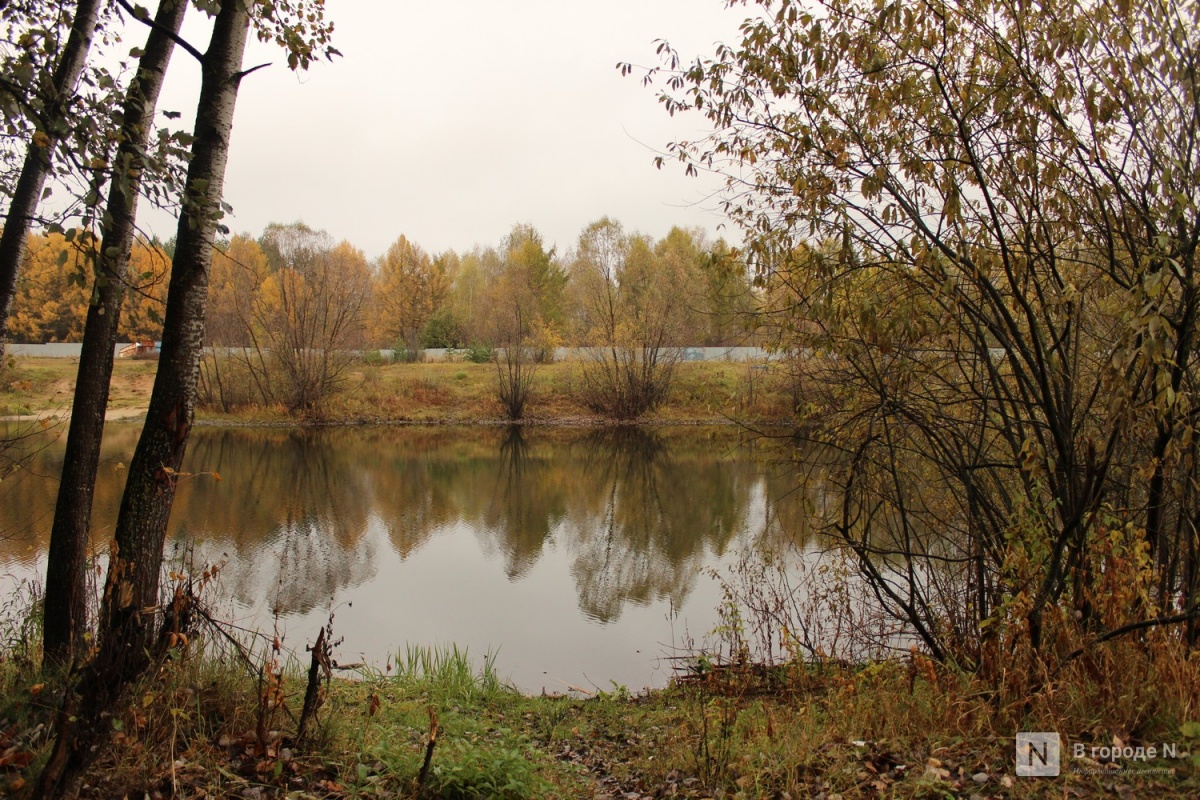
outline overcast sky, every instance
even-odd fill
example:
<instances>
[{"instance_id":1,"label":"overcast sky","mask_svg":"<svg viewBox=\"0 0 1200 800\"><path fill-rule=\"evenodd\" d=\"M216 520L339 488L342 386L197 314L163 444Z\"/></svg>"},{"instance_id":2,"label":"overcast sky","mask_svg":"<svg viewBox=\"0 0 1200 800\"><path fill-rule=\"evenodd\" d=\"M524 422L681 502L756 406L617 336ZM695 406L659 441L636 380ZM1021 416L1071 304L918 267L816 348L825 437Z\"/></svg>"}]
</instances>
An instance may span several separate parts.
<instances>
[{"instance_id":1,"label":"overcast sky","mask_svg":"<svg viewBox=\"0 0 1200 800\"><path fill-rule=\"evenodd\" d=\"M715 177L686 178L674 164L655 170L653 155L673 139L697 137L705 129L699 116L670 119L638 78L618 76L615 63L656 64L654 40L666 37L683 55L711 54L716 41L733 42L747 8L726 9L723 0L458 0L454 2L398 2L394 0L326 0L327 16L335 22L335 44L345 56L302 73L291 73L281 52L255 42L244 63L275 62L245 80L238 100L225 196L235 209L230 229L258 235L267 223L301 221L360 247L373 259L402 233L432 253L498 243L516 222L531 223L562 253L572 247L584 225L606 214L658 239L674 225L701 226L712 236L737 237L718 228L722 221L713 193L720 185ZM159 109L179 111L190 128L200 74L195 60L177 48ZM141 224L166 239L175 232L171 220L144 207ZM207 35L203 16L193 9L185 34L203 50Z\"/></svg>"}]
</instances>

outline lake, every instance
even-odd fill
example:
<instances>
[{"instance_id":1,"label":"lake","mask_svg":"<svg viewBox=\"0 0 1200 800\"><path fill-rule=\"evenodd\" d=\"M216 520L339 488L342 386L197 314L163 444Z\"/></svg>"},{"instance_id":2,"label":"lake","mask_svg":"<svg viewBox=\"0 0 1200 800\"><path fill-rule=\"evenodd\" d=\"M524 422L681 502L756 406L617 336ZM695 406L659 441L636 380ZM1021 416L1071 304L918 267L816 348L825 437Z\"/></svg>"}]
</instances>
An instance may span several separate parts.
<instances>
[{"instance_id":1,"label":"lake","mask_svg":"<svg viewBox=\"0 0 1200 800\"><path fill-rule=\"evenodd\" d=\"M459 428L431 426L309 429L198 427L192 433L168 539L168 566L197 573L209 564L223 563L215 599L222 615L241 626L282 631L285 645L302 654L332 611L335 636L345 639L334 654L340 663L363 661L381 667L407 643L465 645L476 658L498 649L497 670L529 692L663 685L672 674L667 655L713 630L723 594L709 571L732 563L739 551L784 528L798 531L802 514L786 470L774 477L763 465L763 449L732 428ZM0 483L0 574L10 596L24 580L41 580L62 455L61 441L33 454L26 469ZM112 534L124 477L141 425L108 424L93 516L93 546L103 551Z\"/></svg>"}]
</instances>

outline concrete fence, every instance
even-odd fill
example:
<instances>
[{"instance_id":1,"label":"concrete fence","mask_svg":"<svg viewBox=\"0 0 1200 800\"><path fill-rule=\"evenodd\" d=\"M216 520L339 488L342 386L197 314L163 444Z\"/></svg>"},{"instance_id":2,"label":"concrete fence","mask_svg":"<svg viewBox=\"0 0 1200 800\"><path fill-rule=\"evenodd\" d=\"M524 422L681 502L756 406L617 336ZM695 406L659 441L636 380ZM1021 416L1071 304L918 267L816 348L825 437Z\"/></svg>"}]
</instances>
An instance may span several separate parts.
<instances>
[{"instance_id":1,"label":"concrete fence","mask_svg":"<svg viewBox=\"0 0 1200 800\"><path fill-rule=\"evenodd\" d=\"M763 361L772 357L765 349L754 347L679 347L681 361L723 361L730 362ZM554 350L554 361L582 360L603 352L606 348L571 348L561 347ZM452 360L462 360L464 351L438 348L422 350L423 360L434 362ZM380 351L383 357L389 359L393 357L393 350Z\"/></svg>"},{"instance_id":2,"label":"concrete fence","mask_svg":"<svg viewBox=\"0 0 1200 800\"><path fill-rule=\"evenodd\" d=\"M715 361L740 362L768 360L771 356L765 349L754 347L679 347L681 361ZM8 353L14 356L68 358L79 358L82 346L77 343L54 343L50 344L10 344L7 348ZM440 348L430 348L422 351L422 360L432 362L463 360L465 351ZM580 360L595 352L595 348L555 348L555 361ZM379 350L379 355L389 362L395 358L394 350ZM118 343L115 348L115 355L131 343Z\"/></svg>"},{"instance_id":3,"label":"concrete fence","mask_svg":"<svg viewBox=\"0 0 1200 800\"><path fill-rule=\"evenodd\" d=\"M14 356L64 358L80 358L82 347L81 343L51 343L49 344L9 344L5 347L7 353ZM114 357L124 348L133 343L122 342L115 345L114 352Z\"/></svg>"}]
</instances>

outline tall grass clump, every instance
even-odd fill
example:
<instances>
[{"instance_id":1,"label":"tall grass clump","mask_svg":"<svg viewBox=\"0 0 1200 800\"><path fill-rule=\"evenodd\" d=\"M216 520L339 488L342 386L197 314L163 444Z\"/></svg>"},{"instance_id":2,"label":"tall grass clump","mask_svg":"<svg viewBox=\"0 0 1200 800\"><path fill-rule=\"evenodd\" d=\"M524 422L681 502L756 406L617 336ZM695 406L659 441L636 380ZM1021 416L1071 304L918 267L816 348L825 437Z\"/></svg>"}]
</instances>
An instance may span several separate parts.
<instances>
[{"instance_id":1,"label":"tall grass clump","mask_svg":"<svg viewBox=\"0 0 1200 800\"><path fill-rule=\"evenodd\" d=\"M481 701L515 691L496 671L497 651L487 651L477 671L466 648L460 648L457 644L443 645L422 645L406 644L404 650L397 654L393 680L402 687L435 695L445 699L456 699L466 702Z\"/></svg>"}]
</instances>

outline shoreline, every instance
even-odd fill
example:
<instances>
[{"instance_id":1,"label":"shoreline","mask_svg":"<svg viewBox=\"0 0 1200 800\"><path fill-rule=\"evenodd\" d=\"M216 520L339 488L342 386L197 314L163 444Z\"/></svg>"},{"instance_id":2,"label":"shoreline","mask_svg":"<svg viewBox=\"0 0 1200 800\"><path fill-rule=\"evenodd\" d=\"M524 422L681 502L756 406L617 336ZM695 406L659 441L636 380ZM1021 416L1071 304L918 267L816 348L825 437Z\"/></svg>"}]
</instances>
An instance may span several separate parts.
<instances>
[{"instance_id":1,"label":"shoreline","mask_svg":"<svg viewBox=\"0 0 1200 800\"><path fill-rule=\"evenodd\" d=\"M274 419L240 419L235 415L211 415L207 412L200 412L192 425L200 427L322 428L348 427L467 427L594 428L614 428L741 427L749 430L757 428L777 429L790 426L790 421L784 418L737 419L729 417L659 418L617 419L600 416L535 417L511 420L500 417L437 417L424 419L351 417L335 419L288 418ZM46 422L59 423L70 422L70 412L43 410L29 414L0 416L0 423ZM108 409L104 422L131 423L143 422L148 412L146 408Z\"/></svg>"},{"instance_id":2,"label":"shoreline","mask_svg":"<svg viewBox=\"0 0 1200 800\"><path fill-rule=\"evenodd\" d=\"M194 424L207 426L324 427L381 425L579 427L741 426L775 428L788 425L795 395L785 373L763 373L741 362L691 362L677 365L670 391L658 408L635 419L616 419L594 411L588 401L588 388L580 363L567 361L539 366L537 381L523 420L508 421L496 396L495 371L493 364L441 363L359 365L336 391L323 398L313 411L289 411L281 404L256 403L246 387L224 387L222 397L200 396ZM20 357L0 379L0 422L19 423L69 419L76 375L72 363L59 359ZM157 365L155 361L117 362L111 381L106 422L132 422L145 419Z\"/></svg>"}]
</instances>

